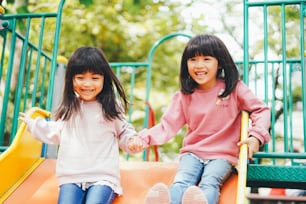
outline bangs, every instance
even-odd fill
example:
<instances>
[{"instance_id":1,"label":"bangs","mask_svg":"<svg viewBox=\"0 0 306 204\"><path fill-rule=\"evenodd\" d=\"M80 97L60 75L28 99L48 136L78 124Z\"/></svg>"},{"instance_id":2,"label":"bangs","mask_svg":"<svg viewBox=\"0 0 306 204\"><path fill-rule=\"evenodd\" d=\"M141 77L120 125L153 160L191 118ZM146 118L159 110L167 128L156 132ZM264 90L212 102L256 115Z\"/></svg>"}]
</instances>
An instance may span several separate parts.
<instances>
[{"instance_id":1,"label":"bangs","mask_svg":"<svg viewBox=\"0 0 306 204\"><path fill-rule=\"evenodd\" d=\"M72 77L73 76L77 74L81 74L86 72L90 72L96 74L104 75L104 69L103 65L104 63L100 61L99 62L91 61L93 60L89 60L85 61L73 64L70 65Z\"/></svg>"},{"instance_id":2,"label":"bangs","mask_svg":"<svg viewBox=\"0 0 306 204\"><path fill-rule=\"evenodd\" d=\"M214 57L217 55L214 53L214 49L211 46L211 45L207 43L201 42L200 44L196 44L196 43L191 45L187 47L185 54L186 54L187 59L197 56L210 56Z\"/></svg>"}]
</instances>

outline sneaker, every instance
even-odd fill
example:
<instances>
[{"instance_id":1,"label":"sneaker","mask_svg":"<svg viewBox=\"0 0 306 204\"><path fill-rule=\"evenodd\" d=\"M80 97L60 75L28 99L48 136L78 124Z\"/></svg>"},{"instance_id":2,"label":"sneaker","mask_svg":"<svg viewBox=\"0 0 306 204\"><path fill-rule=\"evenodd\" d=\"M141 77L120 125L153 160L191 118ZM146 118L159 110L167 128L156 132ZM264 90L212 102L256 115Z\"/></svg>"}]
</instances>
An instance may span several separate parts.
<instances>
[{"instance_id":1,"label":"sneaker","mask_svg":"<svg viewBox=\"0 0 306 204\"><path fill-rule=\"evenodd\" d=\"M191 186L187 188L187 189L183 195L182 202L182 204L208 204L208 202L206 198L204 193L203 192L199 187L195 186Z\"/></svg>"},{"instance_id":2,"label":"sneaker","mask_svg":"<svg viewBox=\"0 0 306 204\"><path fill-rule=\"evenodd\" d=\"M161 183L158 183L154 185L148 192L145 199L145 204L169 204L170 202L170 194L168 188L165 184Z\"/></svg>"}]
</instances>

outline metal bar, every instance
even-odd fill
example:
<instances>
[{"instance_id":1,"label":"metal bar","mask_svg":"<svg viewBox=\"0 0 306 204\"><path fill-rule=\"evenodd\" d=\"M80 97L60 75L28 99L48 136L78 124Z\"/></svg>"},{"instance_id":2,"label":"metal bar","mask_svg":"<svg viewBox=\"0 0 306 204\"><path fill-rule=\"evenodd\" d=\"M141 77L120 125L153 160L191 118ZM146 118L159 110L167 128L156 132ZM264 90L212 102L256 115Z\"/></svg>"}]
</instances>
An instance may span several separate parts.
<instances>
[{"instance_id":1,"label":"metal bar","mask_svg":"<svg viewBox=\"0 0 306 204\"><path fill-rule=\"evenodd\" d=\"M29 17L27 20L25 40L23 43L22 48L21 55L21 59L19 67L18 77L16 90L14 103L14 107L13 118L18 118L18 116L20 109L21 97L23 85L23 79L25 71L25 68L27 56L27 51L29 39L30 27L31 23L31 19ZM12 143L13 140L17 131L18 120L13 120L12 122L12 126L10 139L10 143Z\"/></svg>"},{"instance_id":2,"label":"metal bar","mask_svg":"<svg viewBox=\"0 0 306 204\"><path fill-rule=\"evenodd\" d=\"M279 4L287 5L291 5L300 4L302 2L306 2L306 0L272 0L268 1L264 0L266 1L251 2L247 2L247 6L250 7L268 6L281 5Z\"/></svg>"},{"instance_id":3,"label":"metal bar","mask_svg":"<svg viewBox=\"0 0 306 204\"><path fill-rule=\"evenodd\" d=\"M285 6L283 3L281 6L281 28L282 48L282 72L283 94L283 116L284 123L283 121L284 135L284 140L283 138L284 144L284 151L287 151L288 149L288 143L287 145L288 137L288 113L287 86L287 79L286 60L286 21Z\"/></svg>"},{"instance_id":4,"label":"metal bar","mask_svg":"<svg viewBox=\"0 0 306 204\"><path fill-rule=\"evenodd\" d=\"M248 4L248 0L244 0L244 17L243 22L244 26L244 32L243 53L243 65L244 63L243 72L243 80L246 85L249 85L249 38L248 34L249 28L248 21L249 15Z\"/></svg>"},{"instance_id":5,"label":"metal bar","mask_svg":"<svg viewBox=\"0 0 306 204\"><path fill-rule=\"evenodd\" d=\"M9 99L10 89L11 79L13 66L15 50L16 40L16 22L15 18L12 22L12 26L13 30L12 34L11 41L10 53L8 63L8 68L6 77L5 90L3 98L3 103L1 116L0 123L0 142L2 142L4 141L5 123L7 115L8 103Z\"/></svg>"},{"instance_id":6,"label":"metal bar","mask_svg":"<svg viewBox=\"0 0 306 204\"><path fill-rule=\"evenodd\" d=\"M282 159L289 158L302 159L306 159L306 153L298 153L286 152L282 153L274 152L258 152L252 155L254 156L252 157L257 158L284 158Z\"/></svg>"},{"instance_id":7,"label":"metal bar","mask_svg":"<svg viewBox=\"0 0 306 204\"><path fill-rule=\"evenodd\" d=\"M27 67L25 86L24 101L23 106L21 111L23 112L26 111L27 107L27 103L29 91L30 85L29 87L31 72L31 65L33 53L33 49L30 49L29 52L29 58Z\"/></svg>"},{"instance_id":8,"label":"metal bar","mask_svg":"<svg viewBox=\"0 0 306 204\"><path fill-rule=\"evenodd\" d=\"M304 146L304 152L306 152L306 89L305 85L306 75L306 69L305 71L306 65L306 56L305 43L305 39L303 34L305 29L304 22L304 18L306 15L306 4L305 2L300 4L300 47L301 66L301 70L302 76L301 75L302 89L302 93L303 119Z\"/></svg>"},{"instance_id":9,"label":"metal bar","mask_svg":"<svg viewBox=\"0 0 306 204\"><path fill-rule=\"evenodd\" d=\"M61 0L61 1L58 8L56 22L56 26L54 36L54 45L52 53L51 68L50 73L49 84L50 86L48 90L47 97L46 109L47 111L51 111L52 109L52 101L54 89L54 81L56 70L58 65L57 63L58 47L60 36L61 21L62 17L62 12L65 0Z\"/></svg>"}]
</instances>

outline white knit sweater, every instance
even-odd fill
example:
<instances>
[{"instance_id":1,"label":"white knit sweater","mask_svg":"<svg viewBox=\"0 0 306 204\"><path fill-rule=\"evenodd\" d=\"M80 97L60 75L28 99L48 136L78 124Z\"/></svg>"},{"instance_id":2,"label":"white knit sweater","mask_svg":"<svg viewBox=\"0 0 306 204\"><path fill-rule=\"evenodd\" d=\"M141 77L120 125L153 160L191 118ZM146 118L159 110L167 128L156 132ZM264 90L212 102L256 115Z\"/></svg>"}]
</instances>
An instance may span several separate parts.
<instances>
[{"instance_id":1,"label":"white knit sweater","mask_svg":"<svg viewBox=\"0 0 306 204\"><path fill-rule=\"evenodd\" d=\"M28 126L28 130L39 140L48 144L59 144L56 172L59 183L59 185L67 183L97 182L111 186L118 195L122 194L122 189L120 183L119 158L119 146L125 151L131 153L135 153L129 151L126 145L127 141L130 137L136 136L137 134L133 127L125 120L121 120L117 119L112 121L106 121L102 114L101 105L95 101L93 102L82 102L80 113L74 117L70 122L56 121L47 121L41 118L32 119L26 116L26 122Z\"/></svg>"}]
</instances>

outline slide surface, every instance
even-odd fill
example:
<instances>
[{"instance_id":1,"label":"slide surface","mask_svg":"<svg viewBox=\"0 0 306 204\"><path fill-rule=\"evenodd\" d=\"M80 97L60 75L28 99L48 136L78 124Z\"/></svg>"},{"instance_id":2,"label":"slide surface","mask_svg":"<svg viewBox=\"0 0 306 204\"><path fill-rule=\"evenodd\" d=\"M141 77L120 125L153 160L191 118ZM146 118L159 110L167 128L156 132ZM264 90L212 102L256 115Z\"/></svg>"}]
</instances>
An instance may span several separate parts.
<instances>
[{"instance_id":1,"label":"slide surface","mask_svg":"<svg viewBox=\"0 0 306 204\"><path fill-rule=\"evenodd\" d=\"M0 156L0 203L7 204L56 204L58 196L58 183L55 175L56 159L46 159L41 157L42 144L33 138L31 134L27 131L24 123L22 123L11 146ZM177 168L177 164L173 162L169 163L163 162L150 162L142 161L138 162L128 161L120 163L121 175L121 183L124 191L124 195L116 198L115 204L143 204L147 192L155 183L162 182L169 186L173 180ZM233 175L225 184L221 190L220 204L236 203L236 199L238 180L238 175ZM49 117L50 113L35 107L32 111L32 117L34 118L38 116L43 117Z\"/></svg>"},{"instance_id":2,"label":"slide surface","mask_svg":"<svg viewBox=\"0 0 306 204\"><path fill-rule=\"evenodd\" d=\"M117 198L114 203L117 204L143 204L145 196L149 188L158 182L163 182L170 186L173 179L177 166L177 163L147 162L132 162L128 161L121 164L121 170L122 184L124 192L124 195ZM58 195L58 184L55 175L55 170L56 160L52 159L45 159L24 181L2 204L42 204L40 203L49 204L56 204ZM237 175L233 175L226 183L221 192L220 204L236 203Z\"/></svg>"}]
</instances>

